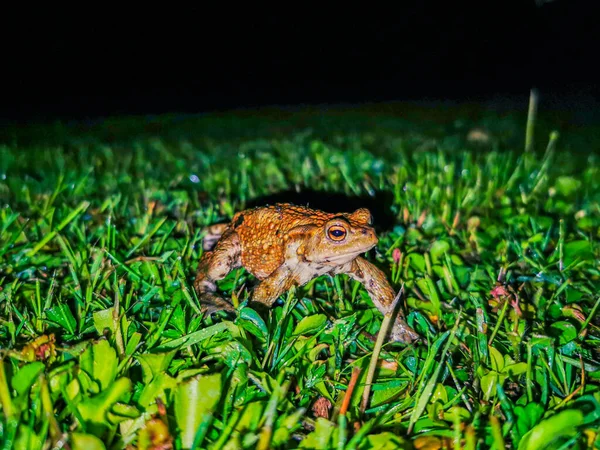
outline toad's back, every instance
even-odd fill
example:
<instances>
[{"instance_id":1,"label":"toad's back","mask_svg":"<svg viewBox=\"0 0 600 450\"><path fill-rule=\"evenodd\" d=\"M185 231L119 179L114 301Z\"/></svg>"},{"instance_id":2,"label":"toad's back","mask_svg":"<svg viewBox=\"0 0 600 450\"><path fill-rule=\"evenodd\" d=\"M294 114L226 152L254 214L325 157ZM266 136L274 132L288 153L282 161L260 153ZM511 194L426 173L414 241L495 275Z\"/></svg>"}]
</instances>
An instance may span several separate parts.
<instances>
[{"instance_id":1,"label":"toad's back","mask_svg":"<svg viewBox=\"0 0 600 450\"><path fill-rule=\"evenodd\" d=\"M286 237L291 229L304 225L312 225L323 226L328 220L339 215L326 213L299 206L287 204L278 204L270 206L257 208L241 212L234 215L230 227L238 235L241 248L241 263L251 273L259 279L263 279L271 274L284 262L285 254L284 244Z\"/></svg>"}]
</instances>

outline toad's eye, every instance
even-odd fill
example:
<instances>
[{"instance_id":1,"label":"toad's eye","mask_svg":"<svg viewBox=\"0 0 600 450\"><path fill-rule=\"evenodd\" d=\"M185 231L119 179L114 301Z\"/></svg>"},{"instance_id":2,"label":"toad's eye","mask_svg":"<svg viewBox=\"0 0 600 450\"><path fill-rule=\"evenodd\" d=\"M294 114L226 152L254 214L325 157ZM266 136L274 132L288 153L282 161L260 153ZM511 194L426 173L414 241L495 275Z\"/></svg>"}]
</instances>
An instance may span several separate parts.
<instances>
[{"instance_id":1,"label":"toad's eye","mask_svg":"<svg viewBox=\"0 0 600 450\"><path fill-rule=\"evenodd\" d=\"M335 241L340 241L344 239L345 239L347 232L345 228L341 226L336 226L334 225L328 229L328 234L329 238Z\"/></svg>"}]
</instances>

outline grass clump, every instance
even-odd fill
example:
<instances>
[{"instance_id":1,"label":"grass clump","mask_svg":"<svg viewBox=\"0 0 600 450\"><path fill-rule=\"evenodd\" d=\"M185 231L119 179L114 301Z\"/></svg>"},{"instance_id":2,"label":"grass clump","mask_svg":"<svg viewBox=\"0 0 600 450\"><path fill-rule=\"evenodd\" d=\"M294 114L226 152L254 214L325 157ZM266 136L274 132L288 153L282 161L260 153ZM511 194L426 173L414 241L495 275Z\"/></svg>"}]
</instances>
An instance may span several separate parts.
<instances>
[{"instance_id":1,"label":"grass clump","mask_svg":"<svg viewBox=\"0 0 600 450\"><path fill-rule=\"evenodd\" d=\"M442 136L410 133L400 126L398 132L344 131L323 138L305 130L240 139L198 136L173 141L150 137L110 142L90 136L50 145L7 143L0 150L0 440L4 448L45 448L67 444L72 448L345 448L590 448L597 444L600 421L600 363L597 307L600 302L600 163L594 154L574 160L555 143L541 154L499 148L498 141L472 147L459 133ZM204 226L231 217L236 210L277 198L299 199L308 191L335 209L355 201L374 210L381 242L369 258L386 272L397 290L403 284L407 320L424 338L414 346L384 343L366 411L360 407L373 343L367 334L376 334L383 320L360 285L345 276L323 277L286 294L270 312L256 312L246 300L251 279L242 268L230 274L218 287L238 305L237 317L203 318L191 285L201 252Z\"/></svg>"}]
</instances>

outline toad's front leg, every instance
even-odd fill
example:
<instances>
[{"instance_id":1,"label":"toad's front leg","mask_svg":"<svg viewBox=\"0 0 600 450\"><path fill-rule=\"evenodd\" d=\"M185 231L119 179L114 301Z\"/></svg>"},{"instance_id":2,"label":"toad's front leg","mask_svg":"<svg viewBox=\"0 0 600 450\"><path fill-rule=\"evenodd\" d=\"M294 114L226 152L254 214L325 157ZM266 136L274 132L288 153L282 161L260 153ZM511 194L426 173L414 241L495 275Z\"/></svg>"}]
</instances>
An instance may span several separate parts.
<instances>
[{"instance_id":1,"label":"toad's front leg","mask_svg":"<svg viewBox=\"0 0 600 450\"><path fill-rule=\"evenodd\" d=\"M224 278L230 272L241 265L240 257L241 249L238 236L234 231L223 235L219 240L215 247L214 251L209 251L204 253L200 261L196 278L194 283L194 287L204 311L207 315L220 310L236 311L230 303L216 294L217 290L216 282Z\"/></svg>"},{"instance_id":2,"label":"toad's front leg","mask_svg":"<svg viewBox=\"0 0 600 450\"><path fill-rule=\"evenodd\" d=\"M284 293L289 290L292 286L297 284L288 268L284 265L282 265L266 278L261 281L254 289L252 296L252 300L263 304L269 307Z\"/></svg>"},{"instance_id":3,"label":"toad's front leg","mask_svg":"<svg viewBox=\"0 0 600 450\"><path fill-rule=\"evenodd\" d=\"M392 306L395 295L383 272L362 257L357 257L356 259L336 270L335 273L346 273L352 278L363 284L374 304L383 315L387 314ZM408 325L404 319L402 312L400 311L394 324L390 336L392 340L407 343L413 342L419 338L418 334Z\"/></svg>"}]
</instances>

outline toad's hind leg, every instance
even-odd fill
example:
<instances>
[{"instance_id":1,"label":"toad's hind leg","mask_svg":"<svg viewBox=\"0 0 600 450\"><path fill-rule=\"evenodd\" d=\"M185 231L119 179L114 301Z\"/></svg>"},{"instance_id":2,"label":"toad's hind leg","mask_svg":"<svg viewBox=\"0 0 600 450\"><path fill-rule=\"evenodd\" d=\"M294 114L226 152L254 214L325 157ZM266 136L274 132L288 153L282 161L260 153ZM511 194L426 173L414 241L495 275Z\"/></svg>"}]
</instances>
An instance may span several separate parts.
<instances>
[{"instance_id":1,"label":"toad's hind leg","mask_svg":"<svg viewBox=\"0 0 600 450\"><path fill-rule=\"evenodd\" d=\"M212 251L215 247L230 224L226 223L221 223L209 226L205 228L206 233L203 239L203 251Z\"/></svg>"},{"instance_id":2,"label":"toad's hind leg","mask_svg":"<svg viewBox=\"0 0 600 450\"><path fill-rule=\"evenodd\" d=\"M237 233L233 232L229 232L221 237L213 251L209 251L204 253L200 261L196 278L194 282L194 287L204 311L207 315L219 310L235 311L232 304L216 294L217 290L216 282L224 278L227 274L241 265L240 256L241 251L239 239Z\"/></svg>"}]
</instances>

